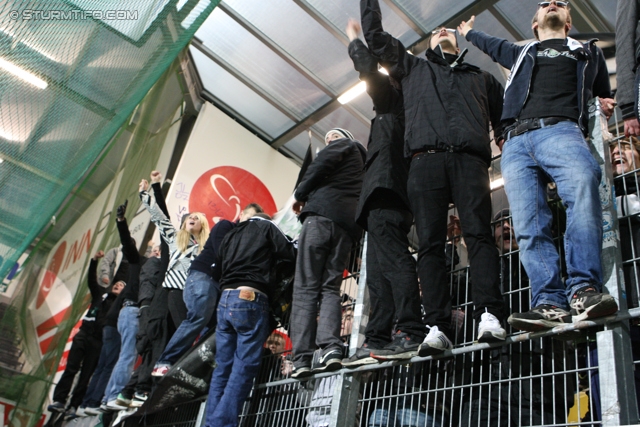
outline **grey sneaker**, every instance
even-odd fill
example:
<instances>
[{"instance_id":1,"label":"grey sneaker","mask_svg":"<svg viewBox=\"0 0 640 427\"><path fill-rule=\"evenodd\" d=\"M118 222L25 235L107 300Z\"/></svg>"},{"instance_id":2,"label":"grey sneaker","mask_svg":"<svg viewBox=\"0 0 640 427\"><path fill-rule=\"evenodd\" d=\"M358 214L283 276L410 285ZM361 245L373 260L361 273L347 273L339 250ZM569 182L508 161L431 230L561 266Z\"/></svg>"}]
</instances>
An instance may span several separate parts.
<instances>
[{"instance_id":1,"label":"grey sneaker","mask_svg":"<svg viewBox=\"0 0 640 427\"><path fill-rule=\"evenodd\" d=\"M614 314L618 311L618 306L614 298L610 295L597 292L593 287L589 286L579 290L573 295L570 303L572 319L573 322L602 317Z\"/></svg>"},{"instance_id":2,"label":"grey sneaker","mask_svg":"<svg viewBox=\"0 0 640 427\"><path fill-rule=\"evenodd\" d=\"M311 368L311 364L307 361L303 361L301 362L294 362L293 369L290 376L295 379L300 379L308 377L312 375Z\"/></svg>"},{"instance_id":3,"label":"grey sneaker","mask_svg":"<svg viewBox=\"0 0 640 427\"><path fill-rule=\"evenodd\" d=\"M398 330L393 339L393 341L382 349L378 350L371 350L371 357L383 361L392 360L409 359L417 355L420 347L421 343L414 340L407 334Z\"/></svg>"},{"instance_id":4,"label":"grey sneaker","mask_svg":"<svg viewBox=\"0 0 640 427\"><path fill-rule=\"evenodd\" d=\"M363 346L357 349L355 354L349 358L342 359L342 366L347 367L355 367L368 364L374 364L378 361L371 356L371 352L376 350L369 347L369 346L366 342Z\"/></svg>"},{"instance_id":5,"label":"grey sneaker","mask_svg":"<svg viewBox=\"0 0 640 427\"><path fill-rule=\"evenodd\" d=\"M508 323L517 329L530 332L535 332L550 329L557 326L571 322L571 317L570 313L556 306L546 304L542 304L526 312L520 313L513 313L508 319Z\"/></svg>"},{"instance_id":6,"label":"grey sneaker","mask_svg":"<svg viewBox=\"0 0 640 427\"><path fill-rule=\"evenodd\" d=\"M46 408L50 412L56 412L60 413L65 412L65 405L61 402L54 402Z\"/></svg>"},{"instance_id":7,"label":"grey sneaker","mask_svg":"<svg viewBox=\"0 0 640 427\"><path fill-rule=\"evenodd\" d=\"M442 353L447 350L452 350L453 345L447 336L436 326L431 326L429 332L423 342L419 347L418 354L421 357L425 357L430 355L434 355Z\"/></svg>"}]
</instances>

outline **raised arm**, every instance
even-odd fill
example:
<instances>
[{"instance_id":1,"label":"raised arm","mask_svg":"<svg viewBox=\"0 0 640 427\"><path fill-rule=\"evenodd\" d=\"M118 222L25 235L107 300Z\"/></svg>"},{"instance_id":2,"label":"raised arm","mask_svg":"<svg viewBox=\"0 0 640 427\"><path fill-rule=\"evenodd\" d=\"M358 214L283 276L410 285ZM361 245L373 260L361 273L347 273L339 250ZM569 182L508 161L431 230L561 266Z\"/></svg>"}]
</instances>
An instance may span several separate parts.
<instances>
[{"instance_id":1,"label":"raised arm","mask_svg":"<svg viewBox=\"0 0 640 427\"><path fill-rule=\"evenodd\" d=\"M100 261L99 268L100 280L105 286L110 284L109 283L112 278L112 273L115 269L116 259L118 254L119 248L112 248L105 253L107 254L103 254L102 260Z\"/></svg>"},{"instance_id":2,"label":"raised arm","mask_svg":"<svg viewBox=\"0 0 640 427\"><path fill-rule=\"evenodd\" d=\"M104 257L104 251L98 251L92 258L90 262L88 274L88 286L92 297L92 301L98 298L100 298L105 291L105 289L99 285L96 278L98 261L100 258Z\"/></svg>"},{"instance_id":3,"label":"raised arm","mask_svg":"<svg viewBox=\"0 0 640 427\"><path fill-rule=\"evenodd\" d=\"M116 223L120 238L124 258L131 264L136 264L140 263L140 256L136 246L131 236L125 216L128 201L126 199L124 203L117 208Z\"/></svg>"},{"instance_id":4,"label":"raised arm","mask_svg":"<svg viewBox=\"0 0 640 427\"><path fill-rule=\"evenodd\" d=\"M155 199L148 191L148 182L143 179L139 186L141 201L151 215L151 219L158 228L161 237L168 245L170 250L175 249L176 230L168 218L162 211L157 204Z\"/></svg>"},{"instance_id":5,"label":"raised arm","mask_svg":"<svg viewBox=\"0 0 640 427\"><path fill-rule=\"evenodd\" d=\"M383 30L381 12L378 0L360 0L360 7L362 28L366 42L372 54L379 59L381 64L396 80L400 81L410 73L414 65L418 59L407 53L406 49L400 41Z\"/></svg>"},{"instance_id":6,"label":"raised arm","mask_svg":"<svg viewBox=\"0 0 640 427\"><path fill-rule=\"evenodd\" d=\"M470 42L492 58L496 62L506 68L510 69L515 63L520 52L523 48L512 43L506 40L488 35L480 31L473 30L475 16L473 16L467 21L462 21L458 28L458 32Z\"/></svg>"}]
</instances>

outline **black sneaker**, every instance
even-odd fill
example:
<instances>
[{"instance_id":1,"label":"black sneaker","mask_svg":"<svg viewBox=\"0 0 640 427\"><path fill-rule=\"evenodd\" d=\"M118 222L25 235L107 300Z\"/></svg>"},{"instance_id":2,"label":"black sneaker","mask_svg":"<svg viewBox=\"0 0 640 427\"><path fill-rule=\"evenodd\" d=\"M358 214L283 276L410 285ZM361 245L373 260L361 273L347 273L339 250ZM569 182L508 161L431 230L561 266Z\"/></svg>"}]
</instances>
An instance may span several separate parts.
<instances>
[{"instance_id":1,"label":"black sneaker","mask_svg":"<svg viewBox=\"0 0 640 427\"><path fill-rule=\"evenodd\" d=\"M593 287L589 286L579 290L573 295L570 303L571 313L574 322L590 319L602 317L614 314L618 311L618 305L614 298L610 295L597 292Z\"/></svg>"},{"instance_id":2,"label":"black sneaker","mask_svg":"<svg viewBox=\"0 0 640 427\"><path fill-rule=\"evenodd\" d=\"M334 348L329 350L325 353L317 352L321 355L315 361L315 357L311 369L313 373L329 372L335 371L341 369L342 365L343 352L342 349L338 349Z\"/></svg>"},{"instance_id":3,"label":"black sneaker","mask_svg":"<svg viewBox=\"0 0 640 427\"><path fill-rule=\"evenodd\" d=\"M406 333L398 331L395 335L392 342L384 347L383 349L371 351L371 356L375 359L383 361L390 360L409 359L417 355L421 342L416 342Z\"/></svg>"},{"instance_id":4,"label":"black sneaker","mask_svg":"<svg viewBox=\"0 0 640 427\"><path fill-rule=\"evenodd\" d=\"M363 346L357 349L355 354L349 358L342 359L342 366L347 367L354 367L368 364L372 364L377 363L377 360L370 356L373 350L366 342Z\"/></svg>"},{"instance_id":5,"label":"black sneaker","mask_svg":"<svg viewBox=\"0 0 640 427\"><path fill-rule=\"evenodd\" d=\"M294 362L293 369L290 376L295 379L300 379L308 377L312 375L310 363L306 361L301 362Z\"/></svg>"},{"instance_id":6,"label":"black sneaker","mask_svg":"<svg viewBox=\"0 0 640 427\"><path fill-rule=\"evenodd\" d=\"M513 313L508 319L508 323L513 327L520 330L531 332L535 332L553 328L562 324L571 323L571 314L563 309L552 305L542 304L529 311L521 313Z\"/></svg>"},{"instance_id":7,"label":"black sneaker","mask_svg":"<svg viewBox=\"0 0 640 427\"><path fill-rule=\"evenodd\" d=\"M59 402L54 402L46 408L50 412L56 412L61 413L65 412L65 406L63 403Z\"/></svg>"}]
</instances>

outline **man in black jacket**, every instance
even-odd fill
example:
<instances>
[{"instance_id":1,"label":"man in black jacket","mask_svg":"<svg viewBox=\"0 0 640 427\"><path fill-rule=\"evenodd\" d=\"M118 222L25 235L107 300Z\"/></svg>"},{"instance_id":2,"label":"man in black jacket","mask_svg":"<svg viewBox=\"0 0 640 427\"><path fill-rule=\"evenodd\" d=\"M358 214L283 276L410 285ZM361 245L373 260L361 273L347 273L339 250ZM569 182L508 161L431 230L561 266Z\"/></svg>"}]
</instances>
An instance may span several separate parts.
<instances>
[{"instance_id":1,"label":"man in black jacket","mask_svg":"<svg viewBox=\"0 0 640 427\"><path fill-rule=\"evenodd\" d=\"M373 102L376 115L371 124L371 131L367 147L367 157L364 180L356 214L356 222L367 232L366 275L371 302L371 311L365 332L365 343L350 359L343 361L343 366L355 366L367 363L376 363L375 359L386 360L409 358L416 355L419 347L425 336L425 329L421 319L420 295L415 262L409 250L408 234L413 220L406 189L409 162L403 157L404 137L404 113L402 92L392 85L389 78L378 71L378 63L358 36L361 27L355 20L350 20L346 32L350 39L349 53L362 80L367 83L367 91ZM392 341L391 334L397 317L396 330Z\"/></svg>"},{"instance_id":2,"label":"man in black jacket","mask_svg":"<svg viewBox=\"0 0 640 427\"><path fill-rule=\"evenodd\" d=\"M83 319L80 329L73 339L67 359L67 366L54 391L53 398L54 402L48 406L48 411L61 412L65 410L66 402L76 374L80 371L80 375L74 389L69 405L69 413L74 414L76 409L81 403L86 391L90 379L97 366L102 345L102 330L106 315L112 303L125 287L125 282L119 281L113 285L111 292L107 293L96 281L98 260L104 256L104 251L98 251L91 260L88 273L88 285L91 296L91 304Z\"/></svg>"},{"instance_id":3,"label":"man in black jacket","mask_svg":"<svg viewBox=\"0 0 640 427\"><path fill-rule=\"evenodd\" d=\"M238 425L238 417L244 403L250 392L254 379L258 374L264 342L269 335L269 296L276 280L275 271L277 262L281 260L293 262L296 256L296 247L265 214L261 213L241 223L228 232L219 249L219 256L222 273L220 281L222 293L218 308L218 322L216 330L216 368L212 376L207 405L206 427L230 427Z\"/></svg>"},{"instance_id":4,"label":"man in black jacket","mask_svg":"<svg viewBox=\"0 0 640 427\"><path fill-rule=\"evenodd\" d=\"M313 370L324 371L339 369L341 365L343 344L340 337L341 311L340 286L344 270L347 266L349 253L355 240L360 238L361 231L354 221L358 198L362 186L363 168L366 157L366 150L347 130L336 128L326 133L325 142L329 145L322 150L308 168L294 195L296 200L293 207L303 225L299 240L300 254L296 262L291 322L291 336L293 344L294 362L293 379L310 374L313 355L317 345L323 352Z\"/></svg>"},{"instance_id":5,"label":"man in black jacket","mask_svg":"<svg viewBox=\"0 0 640 427\"><path fill-rule=\"evenodd\" d=\"M503 313L503 303L499 287L498 253L493 243L491 228L491 205L488 169L491 158L489 124L499 134L503 88L493 76L472 65L463 62L464 52L460 55L454 30L439 28L432 33L426 60L409 54L400 41L383 31L378 0L361 0L361 16L365 37L371 51L394 78L402 84L406 122L405 133L405 155L411 162L407 187L419 239L418 275L420 279L427 324L430 330L419 351L421 357L451 349L451 293L446 279L445 248L449 203L453 202L457 208L469 251L471 277L473 281L472 297L475 304L474 319L479 322L478 341L503 340L507 335L501 324Z\"/></svg>"}]
</instances>

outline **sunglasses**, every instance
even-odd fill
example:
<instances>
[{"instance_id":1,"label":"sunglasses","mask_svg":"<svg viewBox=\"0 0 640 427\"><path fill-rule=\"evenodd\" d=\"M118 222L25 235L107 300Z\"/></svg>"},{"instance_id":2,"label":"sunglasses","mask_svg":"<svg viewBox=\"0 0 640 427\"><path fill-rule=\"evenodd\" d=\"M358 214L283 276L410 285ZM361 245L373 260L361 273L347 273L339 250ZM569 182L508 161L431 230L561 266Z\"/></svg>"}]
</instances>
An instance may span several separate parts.
<instances>
[{"instance_id":1,"label":"sunglasses","mask_svg":"<svg viewBox=\"0 0 640 427\"><path fill-rule=\"evenodd\" d=\"M455 29L445 28L442 28L434 30L430 33L433 35L440 33L443 29L450 33L454 33L454 35L456 31Z\"/></svg>"},{"instance_id":2,"label":"sunglasses","mask_svg":"<svg viewBox=\"0 0 640 427\"><path fill-rule=\"evenodd\" d=\"M555 3L557 7L566 8L569 4L569 2L567 1L556 1ZM538 3L538 7L542 8L546 8L549 7L552 2L546 1L544 2L540 2Z\"/></svg>"}]
</instances>

